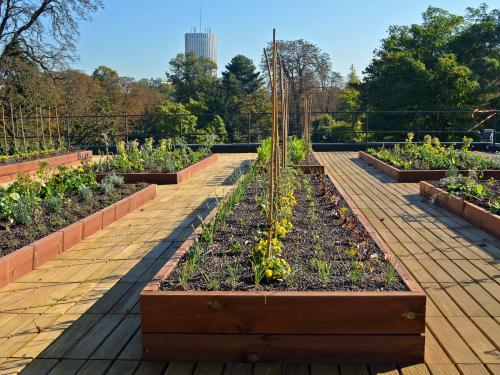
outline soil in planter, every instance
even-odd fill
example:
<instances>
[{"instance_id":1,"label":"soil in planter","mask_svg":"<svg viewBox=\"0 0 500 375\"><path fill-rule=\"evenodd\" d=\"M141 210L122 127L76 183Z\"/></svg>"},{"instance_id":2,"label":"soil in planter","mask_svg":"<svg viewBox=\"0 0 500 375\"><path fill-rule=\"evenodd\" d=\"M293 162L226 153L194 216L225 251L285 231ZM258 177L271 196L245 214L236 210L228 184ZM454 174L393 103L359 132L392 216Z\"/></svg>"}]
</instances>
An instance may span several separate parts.
<instances>
[{"instance_id":1,"label":"soil in planter","mask_svg":"<svg viewBox=\"0 0 500 375\"><path fill-rule=\"evenodd\" d=\"M292 267L292 272L283 282L264 283L259 286L258 290L281 291L402 291L409 290L391 264L384 259L384 254L349 209L342 219L336 213L335 206L326 195L332 194L340 199L340 207L348 206L328 177L324 175L311 176L313 200L316 206L316 218L313 223L308 211L307 196L303 188L294 191L297 201L292 220L294 227L283 240L283 256ZM254 198L263 186L253 181L247 188L243 198L228 217L225 226L216 231L212 244L206 249L200 264L200 270L188 280L185 289L192 290L248 291L255 289L251 258L258 239L257 231L265 229L258 224L265 222ZM161 290L185 290L178 281L188 256L184 256L171 274L161 285ZM314 263L318 244L322 248L325 260L331 267L328 277L321 277ZM301 175L300 180L308 177Z\"/></svg>"},{"instance_id":2,"label":"soil in planter","mask_svg":"<svg viewBox=\"0 0 500 375\"><path fill-rule=\"evenodd\" d=\"M28 156L24 156L20 157L10 156L6 159L0 160L0 166L4 165L8 165L18 163L24 162L41 159L44 159L57 156L67 155L79 151L76 149L72 149L74 150L57 151L41 154Z\"/></svg>"},{"instance_id":3,"label":"soil in planter","mask_svg":"<svg viewBox=\"0 0 500 375\"><path fill-rule=\"evenodd\" d=\"M483 181L482 184L485 191L485 194L480 198L474 196L461 191L457 191L449 192L452 194L459 197L464 200L470 202L483 208L489 211L491 211L489 204L490 200L500 199L500 180L495 180L493 181ZM444 190L448 192L446 185L440 181L432 181L431 183L435 186Z\"/></svg>"},{"instance_id":4,"label":"soil in planter","mask_svg":"<svg viewBox=\"0 0 500 375\"><path fill-rule=\"evenodd\" d=\"M125 184L120 186L110 193L106 195L98 190L93 190L93 196L91 200L87 202L82 202L77 195L65 198L69 201L65 205L61 213L49 213L44 210L37 216L32 224L28 225L10 225L4 222L0 222L0 256L6 255L43 237L61 229L102 209L146 187L148 184L142 183L137 184Z\"/></svg>"}]
</instances>

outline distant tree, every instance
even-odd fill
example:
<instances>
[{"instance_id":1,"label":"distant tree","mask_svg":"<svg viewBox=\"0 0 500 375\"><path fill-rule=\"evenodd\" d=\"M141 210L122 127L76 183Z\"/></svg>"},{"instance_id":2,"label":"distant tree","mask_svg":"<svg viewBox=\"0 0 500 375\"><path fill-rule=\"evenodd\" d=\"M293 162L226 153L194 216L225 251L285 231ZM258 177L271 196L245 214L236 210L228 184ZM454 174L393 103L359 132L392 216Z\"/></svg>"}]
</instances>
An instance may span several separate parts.
<instances>
[{"instance_id":1,"label":"distant tree","mask_svg":"<svg viewBox=\"0 0 500 375\"><path fill-rule=\"evenodd\" d=\"M155 112L156 113L162 116L155 119L155 131L165 136L174 137L180 136L182 131L182 135L193 135L196 131L197 117L190 112L182 103L165 102L156 107Z\"/></svg>"},{"instance_id":2,"label":"distant tree","mask_svg":"<svg viewBox=\"0 0 500 375\"><path fill-rule=\"evenodd\" d=\"M64 67L67 62L74 60L75 40L78 35L78 20L90 20L90 15L103 5L101 0L7 0L0 2L0 67L4 64L7 59L21 57L31 62L43 70L50 71L56 68Z\"/></svg>"},{"instance_id":3,"label":"distant tree","mask_svg":"<svg viewBox=\"0 0 500 375\"><path fill-rule=\"evenodd\" d=\"M469 8L465 17L454 15L442 9L429 7L423 15L423 24L406 26L391 26L387 37L382 42L381 48L375 52L374 58L365 71L365 81L363 85L363 98L370 109L429 109L470 108L478 106L491 106L499 96L500 56L500 12L495 9L488 13L487 8L484 4L478 9Z\"/></svg>"},{"instance_id":4,"label":"distant tree","mask_svg":"<svg viewBox=\"0 0 500 375\"><path fill-rule=\"evenodd\" d=\"M175 89L174 98L181 103L187 104L190 99L206 101L217 88L218 81L214 73L217 67L213 61L203 56L197 58L193 52L185 54L178 54L175 58L170 61L170 70L167 74L168 79Z\"/></svg>"},{"instance_id":5,"label":"distant tree","mask_svg":"<svg viewBox=\"0 0 500 375\"><path fill-rule=\"evenodd\" d=\"M243 96L243 94L250 94L256 92L261 86L260 72L256 71L256 68L252 60L242 55L238 55L233 57L229 64L226 65L226 70L222 74L222 78L223 86L229 96Z\"/></svg>"},{"instance_id":6,"label":"distant tree","mask_svg":"<svg viewBox=\"0 0 500 375\"><path fill-rule=\"evenodd\" d=\"M331 60L329 55L325 53L317 46L302 39L298 40L286 41L279 40L277 43L280 53L283 58L286 69L285 73L290 84L291 93L293 104L298 111L304 94L326 85L329 80L329 75L331 71ZM268 78L266 63L263 55L261 63L261 68L267 78ZM270 42L266 48L269 59L272 59L272 46Z\"/></svg>"},{"instance_id":7,"label":"distant tree","mask_svg":"<svg viewBox=\"0 0 500 375\"><path fill-rule=\"evenodd\" d=\"M115 112L119 112L123 109L122 94L122 86L125 90L124 80L120 81L120 78L117 72L113 69L106 66L100 66L95 69L92 75L93 78L105 92Z\"/></svg>"}]
</instances>

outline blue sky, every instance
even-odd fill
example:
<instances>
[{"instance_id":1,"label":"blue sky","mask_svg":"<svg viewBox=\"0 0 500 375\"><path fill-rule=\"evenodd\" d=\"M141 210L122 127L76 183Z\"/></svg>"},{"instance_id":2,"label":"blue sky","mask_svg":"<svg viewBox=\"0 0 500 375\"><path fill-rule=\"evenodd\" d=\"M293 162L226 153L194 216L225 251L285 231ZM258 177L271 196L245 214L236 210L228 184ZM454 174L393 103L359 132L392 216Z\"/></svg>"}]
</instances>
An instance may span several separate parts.
<instances>
[{"instance_id":1,"label":"blue sky","mask_svg":"<svg viewBox=\"0 0 500 375\"><path fill-rule=\"evenodd\" d=\"M262 49L272 37L272 28L276 27L278 38L290 40L301 38L316 44L331 56L334 70L346 75L352 63L360 73L371 60L373 51L385 36L389 25L400 24L421 23L421 15L429 5L443 8L455 14L463 14L468 6L476 7L483 2L494 8L500 8L500 0L473 1L455 0L230 0L104 0L105 8L97 12L90 23L82 23L80 29L81 33L76 49L81 60L73 66L90 74L98 65L107 65L117 70L120 75L141 78L164 78L169 62L177 53L184 52L184 34L194 26L199 27L199 6L202 10L202 27L210 27L217 38L219 72L237 54L247 55L258 67Z\"/></svg>"}]
</instances>

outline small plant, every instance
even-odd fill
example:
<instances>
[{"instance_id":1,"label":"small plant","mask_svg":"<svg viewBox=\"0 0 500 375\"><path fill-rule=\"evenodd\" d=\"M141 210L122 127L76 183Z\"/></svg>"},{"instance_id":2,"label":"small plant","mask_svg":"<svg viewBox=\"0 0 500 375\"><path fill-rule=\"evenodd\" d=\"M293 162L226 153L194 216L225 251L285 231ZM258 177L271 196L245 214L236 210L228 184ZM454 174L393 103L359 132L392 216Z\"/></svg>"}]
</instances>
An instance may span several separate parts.
<instances>
[{"instance_id":1,"label":"small plant","mask_svg":"<svg viewBox=\"0 0 500 375\"><path fill-rule=\"evenodd\" d=\"M113 184L109 183L106 183L102 182L99 187L102 193L106 195L109 195L114 192L115 188Z\"/></svg>"},{"instance_id":2,"label":"small plant","mask_svg":"<svg viewBox=\"0 0 500 375\"><path fill-rule=\"evenodd\" d=\"M116 175L115 171L113 171L106 175L102 181L102 184L109 184L116 188L124 184L124 179L122 176Z\"/></svg>"},{"instance_id":3,"label":"small plant","mask_svg":"<svg viewBox=\"0 0 500 375\"><path fill-rule=\"evenodd\" d=\"M85 185L81 185L78 189L78 195L79 199L83 202L89 202L93 197L93 192L92 190L89 186Z\"/></svg>"},{"instance_id":4,"label":"small plant","mask_svg":"<svg viewBox=\"0 0 500 375\"><path fill-rule=\"evenodd\" d=\"M396 269L392 264L391 262L388 262L387 267L385 274L385 279L386 285L390 285L394 282L396 275Z\"/></svg>"},{"instance_id":5,"label":"small plant","mask_svg":"<svg viewBox=\"0 0 500 375\"><path fill-rule=\"evenodd\" d=\"M63 209L64 205L64 201L62 197L60 196L52 196L45 199L45 206L46 208L49 213L60 213Z\"/></svg>"},{"instance_id":6,"label":"small plant","mask_svg":"<svg viewBox=\"0 0 500 375\"><path fill-rule=\"evenodd\" d=\"M36 210L37 206L36 201L32 198L28 196L22 196L12 205L12 215L14 222L18 224L27 225L32 224L35 218Z\"/></svg>"}]
</instances>

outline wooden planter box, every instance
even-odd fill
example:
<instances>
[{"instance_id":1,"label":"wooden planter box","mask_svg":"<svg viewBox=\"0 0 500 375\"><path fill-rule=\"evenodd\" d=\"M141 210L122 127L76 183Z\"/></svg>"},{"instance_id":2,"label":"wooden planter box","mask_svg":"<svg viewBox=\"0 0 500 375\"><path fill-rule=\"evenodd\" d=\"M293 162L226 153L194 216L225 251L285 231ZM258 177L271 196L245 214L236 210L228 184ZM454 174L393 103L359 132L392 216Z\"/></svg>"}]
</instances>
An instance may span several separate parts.
<instances>
[{"instance_id":1,"label":"wooden planter box","mask_svg":"<svg viewBox=\"0 0 500 375\"><path fill-rule=\"evenodd\" d=\"M218 161L219 155L217 154L213 154L194 164L176 172L170 173L149 173L145 172L135 173L116 173L124 178L125 183L134 183L143 182L152 183L160 185L171 184L178 184L187 180L205 168ZM97 180L101 181L108 173L100 173L96 175Z\"/></svg>"},{"instance_id":2,"label":"wooden planter box","mask_svg":"<svg viewBox=\"0 0 500 375\"><path fill-rule=\"evenodd\" d=\"M23 172L34 176L40 168L40 163L46 163L53 169L59 166L69 166L77 162L84 160L92 160L92 151L79 151L72 153L39 159L0 166L0 183L6 183L15 180L18 173Z\"/></svg>"},{"instance_id":3,"label":"wooden planter box","mask_svg":"<svg viewBox=\"0 0 500 375\"><path fill-rule=\"evenodd\" d=\"M359 362L361 357L365 362L408 362L423 361L424 352L425 311L426 295L400 262L395 264L397 270L409 288L406 292L241 292L179 291L159 291L161 281L168 277L182 256L191 247L194 237L202 231L199 226L190 238L182 244L178 250L142 291L140 296L143 350L145 360L182 361L265 362L269 361L298 362ZM346 200L377 243L390 259L395 259L389 249L344 193L339 189ZM213 210L205 220L207 224L215 214Z\"/></svg>"},{"instance_id":4,"label":"wooden planter box","mask_svg":"<svg viewBox=\"0 0 500 375\"><path fill-rule=\"evenodd\" d=\"M298 165L294 167L298 169L299 170L304 174L324 174L324 165L319 162L317 156L316 158L316 153L313 152L313 155L319 163L316 165Z\"/></svg>"},{"instance_id":5,"label":"wooden planter box","mask_svg":"<svg viewBox=\"0 0 500 375\"><path fill-rule=\"evenodd\" d=\"M500 239L500 216L493 213L473 203L464 200L439 188L428 182L422 181L420 184L420 194L429 198L435 197L435 201L439 206L443 207L497 238Z\"/></svg>"},{"instance_id":6,"label":"wooden planter box","mask_svg":"<svg viewBox=\"0 0 500 375\"><path fill-rule=\"evenodd\" d=\"M32 270L39 268L40 266L60 253L68 250L82 240L86 238L139 207L156 196L156 185L151 185L91 215L40 239L20 249L14 251L0 258L0 288L14 281Z\"/></svg>"},{"instance_id":7,"label":"wooden planter box","mask_svg":"<svg viewBox=\"0 0 500 375\"><path fill-rule=\"evenodd\" d=\"M399 182L410 182L431 181L435 181L440 179L446 177L447 170L402 170L388 164L365 152L361 151L359 153L359 157L366 162ZM500 170L485 170L483 176L484 179L494 178L496 180L500 180ZM459 173L463 175L467 175L468 171L464 170L460 170Z\"/></svg>"}]
</instances>

